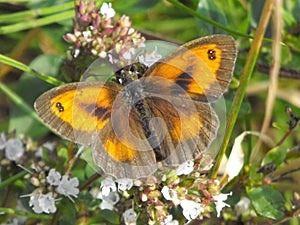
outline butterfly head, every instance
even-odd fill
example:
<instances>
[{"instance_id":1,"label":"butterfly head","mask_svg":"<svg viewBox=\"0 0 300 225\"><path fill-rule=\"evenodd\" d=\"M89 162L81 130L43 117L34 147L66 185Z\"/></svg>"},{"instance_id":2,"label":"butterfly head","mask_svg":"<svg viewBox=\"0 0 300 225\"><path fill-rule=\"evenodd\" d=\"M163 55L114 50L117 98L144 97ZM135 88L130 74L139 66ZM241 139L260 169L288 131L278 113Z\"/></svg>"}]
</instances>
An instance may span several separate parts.
<instances>
[{"instance_id":1,"label":"butterfly head","mask_svg":"<svg viewBox=\"0 0 300 225\"><path fill-rule=\"evenodd\" d=\"M122 68L115 73L116 78L118 83L124 86L125 86L135 80L137 80L142 77L148 68L147 66L139 62L137 62L126 66L123 68Z\"/></svg>"}]
</instances>

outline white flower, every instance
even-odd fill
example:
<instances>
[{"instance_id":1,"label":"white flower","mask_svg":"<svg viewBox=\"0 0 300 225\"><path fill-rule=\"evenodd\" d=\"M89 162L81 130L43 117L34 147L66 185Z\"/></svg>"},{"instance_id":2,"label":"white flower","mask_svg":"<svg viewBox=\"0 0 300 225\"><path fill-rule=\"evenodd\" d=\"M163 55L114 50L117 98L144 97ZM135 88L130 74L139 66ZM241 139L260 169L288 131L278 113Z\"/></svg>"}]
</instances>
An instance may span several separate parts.
<instances>
[{"instance_id":1,"label":"white flower","mask_svg":"<svg viewBox=\"0 0 300 225\"><path fill-rule=\"evenodd\" d=\"M246 135L253 135L257 136L264 142L269 146L275 146L274 142L269 136L262 134L258 132L249 131L245 131L237 137L235 138L231 153L227 162L224 174L224 177L228 175L228 182L238 175L242 169L244 165L244 154L242 142L244 139Z\"/></svg>"},{"instance_id":2,"label":"white flower","mask_svg":"<svg viewBox=\"0 0 300 225\"><path fill-rule=\"evenodd\" d=\"M146 51L144 54L139 56L138 58L140 63L141 63L147 66L150 66L156 62L163 57L159 54L157 50L157 46L155 46L155 50L151 52Z\"/></svg>"},{"instance_id":3,"label":"white flower","mask_svg":"<svg viewBox=\"0 0 300 225\"><path fill-rule=\"evenodd\" d=\"M186 175L190 174L194 169L194 162L191 160L189 160L180 165L179 166L176 170L176 172L177 176L184 175L182 174Z\"/></svg>"},{"instance_id":4,"label":"white flower","mask_svg":"<svg viewBox=\"0 0 300 225\"><path fill-rule=\"evenodd\" d=\"M108 177L106 177L101 183L101 191L103 196L108 196L110 192L115 192L117 189L116 185L112 177L110 176Z\"/></svg>"},{"instance_id":5,"label":"white flower","mask_svg":"<svg viewBox=\"0 0 300 225\"><path fill-rule=\"evenodd\" d=\"M140 180L138 179L135 179L134 181L133 179L134 186L140 187L141 186L145 184Z\"/></svg>"},{"instance_id":6,"label":"white flower","mask_svg":"<svg viewBox=\"0 0 300 225\"><path fill-rule=\"evenodd\" d=\"M123 53L122 56L124 59L128 60L128 61L132 59L132 54L128 51L127 51Z\"/></svg>"},{"instance_id":7,"label":"white flower","mask_svg":"<svg viewBox=\"0 0 300 225\"><path fill-rule=\"evenodd\" d=\"M79 56L80 52L80 50L79 49L75 49L73 54L75 55L73 55L75 59L76 58Z\"/></svg>"},{"instance_id":8,"label":"white flower","mask_svg":"<svg viewBox=\"0 0 300 225\"><path fill-rule=\"evenodd\" d=\"M215 201L216 209L217 213L217 217L221 216L220 215L221 210L225 207L229 207L231 206L224 202L224 201L228 199L226 198L230 195L232 195L232 192L231 192L227 194L222 194L222 193L216 196L213 196L213 198Z\"/></svg>"},{"instance_id":9,"label":"white flower","mask_svg":"<svg viewBox=\"0 0 300 225\"><path fill-rule=\"evenodd\" d=\"M163 225L179 225L179 222L177 220L173 220L173 216L171 215L169 215L164 221L162 224Z\"/></svg>"},{"instance_id":10,"label":"white flower","mask_svg":"<svg viewBox=\"0 0 300 225\"><path fill-rule=\"evenodd\" d=\"M55 148L56 144L54 141L49 141L45 142L42 146L48 150L52 152Z\"/></svg>"},{"instance_id":11,"label":"white flower","mask_svg":"<svg viewBox=\"0 0 300 225\"><path fill-rule=\"evenodd\" d=\"M250 204L250 200L246 197L242 197L239 202L235 205L235 213L237 217L238 215L238 217L242 215L244 213L249 211Z\"/></svg>"},{"instance_id":12,"label":"white flower","mask_svg":"<svg viewBox=\"0 0 300 225\"><path fill-rule=\"evenodd\" d=\"M93 187L90 191L90 193L94 198L98 199L102 199L102 195L100 190L101 189L97 187Z\"/></svg>"},{"instance_id":13,"label":"white flower","mask_svg":"<svg viewBox=\"0 0 300 225\"><path fill-rule=\"evenodd\" d=\"M106 196L103 195L99 197L103 200L99 207L103 210L103 209L107 209L112 210L114 205L120 200L119 194L115 191L116 192L109 192L109 194L110 195Z\"/></svg>"},{"instance_id":14,"label":"white flower","mask_svg":"<svg viewBox=\"0 0 300 225\"><path fill-rule=\"evenodd\" d=\"M36 157L42 157L43 155L43 149L46 149L51 152L55 149L56 144L55 142L47 141L49 142L45 142L42 146L41 145L38 149L35 154Z\"/></svg>"},{"instance_id":15,"label":"white flower","mask_svg":"<svg viewBox=\"0 0 300 225\"><path fill-rule=\"evenodd\" d=\"M224 175L227 175L228 177L228 181L232 180L233 178L237 176L243 167L244 163L244 152L242 146L242 142L245 136L246 136L246 132L244 132L235 139L234 142L229 158L226 165Z\"/></svg>"},{"instance_id":16,"label":"white flower","mask_svg":"<svg viewBox=\"0 0 300 225\"><path fill-rule=\"evenodd\" d=\"M10 138L6 143L5 154L6 158L12 161L15 161L19 159L23 156L24 152L24 148L23 144L21 140L17 138Z\"/></svg>"},{"instance_id":17,"label":"white flower","mask_svg":"<svg viewBox=\"0 0 300 225\"><path fill-rule=\"evenodd\" d=\"M161 192L167 201L168 200L174 200L172 199L177 198L177 192L172 189L168 188L170 187L164 186L161 191Z\"/></svg>"},{"instance_id":18,"label":"white flower","mask_svg":"<svg viewBox=\"0 0 300 225\"><path fill-rule=\"evenodd\" d=\"M203 210L201 204L193 201L184 199L180 203L180 205L183 209L183 214L186 219L190 221L191 220L196 219Z\"/></svg>"},{"instance_id":19,"label":"white flower","mask_svg":"<svg viewBox=\"0 0 300 225\"><path fill-rule=\"evenodd\" d=\"M107 57L107 52L103 51L102 50L99 54L98 53L99 57L104 59L105 58Z\"/></svg>"},{"instance_id":20,"label":"white flower","mask_svg":"<svg viewBox=\"0 0 300 225\"><path fill-rule=\"evenodd\" d=\"M115 16L115 12L113 8L112 9L112 4L110 3L103 3L100 9L100 13L103 15L105 15L107 19L111 18Z\"/></svg>"},{"instance_id":21,"label":"white flower","mask_svg":"<svg viewBox=\"0 0 300 225\"><path fill-rule=\"evenodd\" d=\"M41 190L36 190L38 191L33 192L30 197L29 206L32 207L32 208L34 212L39 214L44 212L50 214L48 213L53 213L56 211L55 200L52 194L53 193L47 193L46 195L42 194Z\"/></svg>"},{"instance_id":22,"label":"white flower","mask_svg":"<svg viewBox=\"0 0 300 225\"><path fill-rule=\"evenodd\" d=\"M164 186L161 191L161 192L166 200L172 201L175 205L177 205L180 203L180 199L179 201L177 193L175 190L168 188L170 187Z\"/></svg>"},{"instance_id":23,"label":"white flower","mask_svg":"<svg viewBox=\"0 0 300 225\"><path fill-rule=\"evenodd\" d=\"M55 200L52 194L53 193L48 193L44 195L41 195L41 196L38 200L39 203L44 212L49 214L50 213L54 213L56 211Z\"/></svg>"},{"instance_id":24,"label":"white flower","mask_svg":"<svg viewBox=\"0 0 300 225\"><path fill-rule=\"evenodd\" d=\"M6 144L6 136L4 132L2 132L0 136L0 150L3 150L5 148Z\"/></svg>"},{"instance_id":25,"label":"white flower","mask_svg":"<svg viewBox=\"0 0 300 225\"><path fill-rule=\"evenodd\" d=\"M127 209L123 214L124 221L126 225L135 225L136 223L137 217L137 213L131 208L132 209Z\"/></svg>"},{"instance_id":26,"label":"white flower","mask_svg":"<svg viewBox=\"0 0 300 225\"><path fill-rule=\"evenodd\" d=\"M78 178L75 177L70 179L67 175L64 175L57 188L56 189L57 193L61 194L70 198L71 200L71 197L69 196L77 197L78 192L79 194L79 189L77 188L79 184Z\"/></svg>"},{"instance_id":27,"label":"white flower","mask_svg":"<svg viewBox=\"0 0 300 225\"><path fill-rule=\"evenodd\" d=\"M49 172L48 176L46 178L47 181L50 185L57 186L60 184L61 174L59 172L52 168Z\"/></svg>"},{"instance_id":28,"label":"white flower","mask_svg":"<svg viewBox=\"0 0 300 225\"><path fill-rule=\"evenodd\" d=\"M118 190L123 191L130 190L133 185L133 180L131 179L125 178L121 178L123 179L119 179L115 181L118 183Z\"/></svg>"},{"instance_id":29,"label":"white flower","mask_svg":"<svg viewBox=\"0 0 300 225\"><path fill-rule=\"evenodd\" d=\"M83 37L88 38L92 36L92 34L90 30L86 30L88 31L83 31L82 34ZM91 40L87 39L87 43L88 42Z\"/></svg>"},{"instance_id":30,"label":"white flower","mask_svg":"<svg viewBox=\"0 0 300 225\"><path fill-rule=\"evenodd\" d=\"M30 208L31 206L34 212L39 214L43 212L43 210L40 205L38 201L39 197L43 194L39 191L36 191L32 193L30 197L29 204Z\"/></svg>"},{"instance_id":31,"label":"white flower","mask_svg":"<svg viewBox=\"0 0 300 225\"><path fill-rule=\"evenodd\" d=\"M111 210L113 210L114 206L114 205L107 201L105 201L103 200L99 206L100 209L102 210L106 209Z\"/></svg>"}]
</instances>

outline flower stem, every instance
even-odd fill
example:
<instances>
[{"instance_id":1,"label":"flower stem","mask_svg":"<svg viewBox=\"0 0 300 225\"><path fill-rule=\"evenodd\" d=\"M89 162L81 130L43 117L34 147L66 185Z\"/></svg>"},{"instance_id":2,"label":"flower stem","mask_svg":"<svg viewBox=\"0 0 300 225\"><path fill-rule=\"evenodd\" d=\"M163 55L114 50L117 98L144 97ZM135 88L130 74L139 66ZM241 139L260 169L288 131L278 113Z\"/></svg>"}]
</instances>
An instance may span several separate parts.
<instances>
[{"instance_id":1,"label":"flower stem","mask_svg":"<svg viewBox=\"0 0 300 225\"><path fill-rule=\"evenodd\" d=\"M0 190L5 187L19 179L25 176L28 172L27 171L23 171L7 179L0 183Z\"/></svg>"},{"instance_id":2,"label":"flower stem","mask_svg":"<svg viewBox=\"0 0 300 225\"><path fill-rule=\"evenodd\" d=\"M228 32L229 33L244 37L250 38L254 38L250 35L248 35L229 28L211 19L204 16L192 9L183 4L176 0L166 0L171 3L175 6L198 18L216 27Z\"/></svg>"},{"instance_id":3,"label":"flower stem","mask_svg":"<svg viewBox=\"0 0 300 225\"><path fill-rule=\"evenodd\" d=\"M0 91L1 91L6 95L19 107L25 112L29 114L34 119L42 124L43 124L42 122L37 115L29 105L25 103L23 99L15 93L3 83L1 81L0 83Z\"/></svg>"},{"instance_id":4,"label":"flower stem","mask_svg":"<svg viewBox=\"0 0 300 225\"><path fill-rule=\"evenodd\" d=\"M18 69L22 71L30 73L35 76L45 81L46 82L55 86L58 86L64 84L64 82L58 80L53 77L48 76L44 74L38 72L26 65L22 63L4 55L0 54L0 62L1 62L8 65Z\"/></svg>"},{"instance_id":5,"label":"flower stem","mask_svg":"<svg viewBox=\"0 0 300 225\"><path fill-rule=\"evenodd\" d=\"M216 163L212 171L211 176L212 178L216 178L221 162L221 161L225 154L232 132L238 116L239 111L245 95L248 84L254 69L259 52L263 39L266 28L267 27L272 10L274 0L267 0L265 3L257 29L249 52L247 58L244 69L241 76L240 84L234 97L231 110L228 117L224 138L216 159Z\"/></svg>"},{"instance_id":6,"label":"flower stem","mask_svg":"<svg viewBox=\"0 0 300 225\"><path fill-rule=\"evenodd\" d=\"M4 208L0 207L0 214L4 213L5 214L10 214L14 215L23 216L28 218L32 218L44 220L48 220L52 217L48 215L38 214L36 214L32 213L19 210L17 210L10 208Z\"/></svg>"}]
</instances>

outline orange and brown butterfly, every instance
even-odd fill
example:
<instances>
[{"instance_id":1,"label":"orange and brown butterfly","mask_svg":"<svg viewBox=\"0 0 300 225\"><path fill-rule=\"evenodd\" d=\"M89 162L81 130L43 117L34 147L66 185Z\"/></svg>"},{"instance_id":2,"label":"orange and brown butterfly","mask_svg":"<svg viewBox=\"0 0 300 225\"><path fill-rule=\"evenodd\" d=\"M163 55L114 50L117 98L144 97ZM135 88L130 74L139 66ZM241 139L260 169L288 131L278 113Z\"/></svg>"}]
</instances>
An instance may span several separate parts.
<instances>
[{"instance_id":1,"label":"orange and brown butterfly","mask_svg":"<svg viewBox=\"0 0 300 225\"><path fill-rule=\"evenodd\" d=\"M64 138L73 142L92 147L94 163L101 168L105 174L110 174L117 178L136 178L148 176L158 169L161 165L175 166L191 159L207 148L215 137L219 126L218 118L209 103L218 99L226 90L231 80L237 54L236 44L232 36L220 35L213 35L188 42L166 57L150 66L138 79L134 80L125 76L119 78L119 82L83 82L67 84L50 90L39 97L35 103L35 109L40 118L54 131Z\"/></svg>"}]
</instances>

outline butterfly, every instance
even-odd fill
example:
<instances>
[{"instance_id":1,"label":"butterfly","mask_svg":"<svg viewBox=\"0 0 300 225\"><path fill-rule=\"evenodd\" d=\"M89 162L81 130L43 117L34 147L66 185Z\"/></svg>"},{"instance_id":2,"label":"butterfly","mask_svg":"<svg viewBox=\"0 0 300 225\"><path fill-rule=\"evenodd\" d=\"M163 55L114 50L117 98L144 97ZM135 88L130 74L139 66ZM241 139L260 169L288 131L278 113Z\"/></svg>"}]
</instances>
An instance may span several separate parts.
<instances>
[{"instance_id":1,"label":"butterfly","mask_svg":"<svg viewBox=\"0 0 300 225\"><path fill-rule=\"evenodd\" d=\"M134 79L121 72L117 75L117 82L104 82L100 81L71 83L54 88L41 95L35 102L34 106L37 113L44 123L59 135L68 140L82 145L91 146L94 163L106 174L119 178L129 178L133 179L147 176L155 172L159 167L164 165L173 167L193 158L208 148L211 142L215 139L219 124L218 117L212 108L210 104L220 98L227 88L231 80L237 54L237 48L234 40L231 36L223 35L212 35L188 42L164 58L153 64Z\"/></svg>"}]
</instances>

